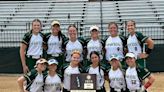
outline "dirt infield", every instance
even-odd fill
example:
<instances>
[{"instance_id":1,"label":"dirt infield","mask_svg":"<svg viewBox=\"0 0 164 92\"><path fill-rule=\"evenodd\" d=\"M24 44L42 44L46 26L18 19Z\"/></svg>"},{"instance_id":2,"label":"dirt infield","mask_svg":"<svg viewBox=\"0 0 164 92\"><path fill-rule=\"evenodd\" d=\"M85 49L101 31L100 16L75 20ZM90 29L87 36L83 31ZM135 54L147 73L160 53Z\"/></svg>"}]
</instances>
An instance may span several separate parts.
<instances>
[{"instance_id":1,"label":"dirt infield","mask_svg":"<svg viewBox=\"0 0 164 92\"><path fill-rule=\"evenodd\" d=\"M0 74L0 92L19 92L17 83L16 82L17 78L21 75L4 75ZM155 82L148 90L148 92L164 92L164 83L163 85L164 81L164 73L154 73L155 78L156 78ZM105 86L108 90L108 85L109 87L108 83L105 83Z\"/></svg>"}]
</instances>

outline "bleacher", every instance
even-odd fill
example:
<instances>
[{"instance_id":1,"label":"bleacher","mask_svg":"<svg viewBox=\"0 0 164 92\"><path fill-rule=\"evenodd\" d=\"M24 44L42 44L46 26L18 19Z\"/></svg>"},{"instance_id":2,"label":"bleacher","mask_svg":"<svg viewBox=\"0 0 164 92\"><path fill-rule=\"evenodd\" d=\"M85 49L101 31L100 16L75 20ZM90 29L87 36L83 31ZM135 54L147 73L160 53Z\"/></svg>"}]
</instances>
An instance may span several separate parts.
<instances>
[{"instance_id":1,"label":"bleacher","mask_svg":"<svg viewBox=\"0 0 164 92\"><path fill-rule=\"evenodd\" d=\"M127 20L131 20L132 19L136 21L137 31L141 31L147 35L147 36L151 36L154 39L164 39L164 31L162 28L164 25L164 1L160 0L147 0L125 1L103 1L102 4L102 9L99 7L101 7L100 2L90 2L86 0L61 1L59 0L55 1L51 0L46 0L48 1L6 1L0 2L0 43L4 43L0 45L0 47L17 47L23 36L30 28L30 24L33 19L37 18L41 20L43 25L43 32L47 32L50 31L50 23L54 20L59 20L61 23L61 29L64 34L66 34L68 25L71 24L75 24L78 26L78 30L79 34L80 35L85 37L90 35L89 31L89 27L92 25L97 25L100 27L102 36L103 35L108 35L107 28L108 23L112 21L117 22L119 26L119 31L121 32L125 32L125 24ZM146 28L153 28L153 31L152 29L148 32L147 32ZM160 42L156 41L157 45ZM162 44L164 43L163 41Z\"/></svg>"}]
</instances>

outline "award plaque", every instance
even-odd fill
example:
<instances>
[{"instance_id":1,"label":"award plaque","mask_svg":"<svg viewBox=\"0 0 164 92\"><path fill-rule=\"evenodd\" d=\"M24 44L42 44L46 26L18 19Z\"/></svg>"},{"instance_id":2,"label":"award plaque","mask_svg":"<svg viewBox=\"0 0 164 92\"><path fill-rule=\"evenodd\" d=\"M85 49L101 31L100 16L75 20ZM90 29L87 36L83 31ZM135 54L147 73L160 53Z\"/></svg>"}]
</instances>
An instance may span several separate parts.
<instances>
[{"instance_id":1,"label":"award plaque","mask_svg":"<svg viewBox=\"0 0 164 92\"><path fill-rule=\"evenodd\" d=\"M83 73L81 74L72 74L71 77L71 84L70 82L71 86L70 89L71 87L71 92L96 92L96 74L91 74Z\"/></svg>"}]
</instances>

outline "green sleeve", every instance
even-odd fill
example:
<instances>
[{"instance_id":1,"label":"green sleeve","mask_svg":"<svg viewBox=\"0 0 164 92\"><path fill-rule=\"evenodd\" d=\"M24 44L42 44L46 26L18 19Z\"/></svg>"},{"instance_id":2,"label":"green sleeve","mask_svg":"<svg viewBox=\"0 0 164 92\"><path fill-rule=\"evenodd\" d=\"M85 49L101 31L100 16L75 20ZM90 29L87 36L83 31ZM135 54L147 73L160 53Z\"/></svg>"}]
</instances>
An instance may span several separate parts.
<instances>
[{"instance_id":1,"label":"green sleeve","mask_svg":"<svg viewBox=\"0 0 164 92\"><path fill-rule=\"evenodd\" d=\"M67 39L66 37L64 40L63 38L62 48L65 49L67 44L69 41L68 37Z\"/></svg>"},{"instance_id":2,"label":"green sleeve","mask_svg":"<svg viewBox=\"0 0 164 92\"><path fill-rule=\"evenodd\" d=\"M32 82L33 80L33 78L34 80L37 74L37 70L35 69L34 69L32 70L26 74L24 74L24 78L28 81L26 82Z\"/></svg>"},{"instance_id":3,"label":"green sleeve","mask_svg":"<svg viewBox=\"0 0 164 92\"><path fill-rule=\"evenodd\" d=\"M138 40L143 43L148 39L148 37L144 35L140 32L136 32Z\"/></svg>"},{"instance_id":4,"label":"green sleeve","mask_svg":"<svg viewBox=\"0 0 164 92\"><path fill-rule=\"evenodd\" d=\"M143 80L148 77L149 77L151 73L150 73L148 69L144 68L139 68L138 72L137 70L139 78L141 78Z\"/></svg>"},{"instance_id":5,"label":"green sleeve","mask_svg":"<svg viewBox=\"0 0 164 92\"><path fill-rule=\"evenodd\" d=\"M68 44L69 38L67 37L63 34L62 35L62 49L64 50L66 47L67 42Z\"/></svg>"},{"instance_id":6,"label":"green sleeve","mask_svg":"<svg viewBox=\"0 0 164 92\"><path fill-rule=\"evenodd\" d=\"M100 39L101 45L102 43L103 48L105 48L105 41L102 39Z\"/></svg>"},{"instance_id":7,"label":"green sleeve","mask_svg":"<svg viewBox=\"0 0 164 92\"><path fill-rule=\"evenodd\" d=\"M46 46L51 33L45 33L43 39L44 44L46 44Z\"/></svg>"},{"instance_id":8,"label":"green sleeve","mask_svg":"<svg viewBox=\"0 0 164 92\"><path fill-rule=\"evenodd\" d=\"M82 44L84 50L85 47L86 49L86 40L85 42L84 38L80 37L78 37L79 42Z\"/></svg>"},{"instance_id":9,"label":"green sleeve","mask_svg":"<svg viewBox=\"0 0 164 92\"><path fill-rule=\"evenodd\" d=\"M23 43L27 45L29 44L30 39L32 35L32 34L33 33L29 32L25 34L21 42L22 43Z\"/></svg>"},{"instance_id":10,"label":"green sleeve","mask_svg":"<svg viewBox=\"0 0 164 92\"><path fill-rule=\"evenodd\" d=\"M120 38L123 44L123 47L126 47L127 43L127 40L125 36L119 35Z\"/></svg>"}]
</instances>

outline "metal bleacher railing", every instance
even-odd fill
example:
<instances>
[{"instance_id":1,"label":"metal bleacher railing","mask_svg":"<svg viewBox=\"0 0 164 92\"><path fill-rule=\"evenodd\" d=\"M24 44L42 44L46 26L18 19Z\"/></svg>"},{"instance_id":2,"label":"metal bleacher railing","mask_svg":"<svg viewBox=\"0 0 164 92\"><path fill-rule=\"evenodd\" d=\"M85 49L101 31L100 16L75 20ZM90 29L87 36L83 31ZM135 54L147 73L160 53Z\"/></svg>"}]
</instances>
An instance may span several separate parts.
<instances>
[{"instance_id":1,"label":"metal bleacher railing","mask_svg":"<svg viewBox=\"0 0 164 92\"><path fill-rule=\"evenodd\" d=\"M164 6L164 1L160 0L156 1L157 0L153 0L119 1L112 1L94 2L90 2L86 0L62 1L58 0L60 1L46 0L48 1L8 1L0 2L0 47L18 47L23 36L26 32L30 30L31 21L36 18L40 19L42 21L44 33L50 31L50 24L52 20L59 20L61 23L61 29L64 34L68 33L67 32L67 28L69 24L75 24L78 28L79 37L80 36L86 37L90 36L89 29L90 25L98 25L100 28L101 33L101 37L104 37L104 35L109 35L107 31L107 27L108 23L113 21L117 23L118 23L120 33L124 35L126 35L126 30L125 25L126 21L131 20L131 19L136 21L137 31L140 31L146 35L152 37L152 39L154 39L156 44L164 44L164 9L163 4Z\"/></svg>"}]
</instances>

